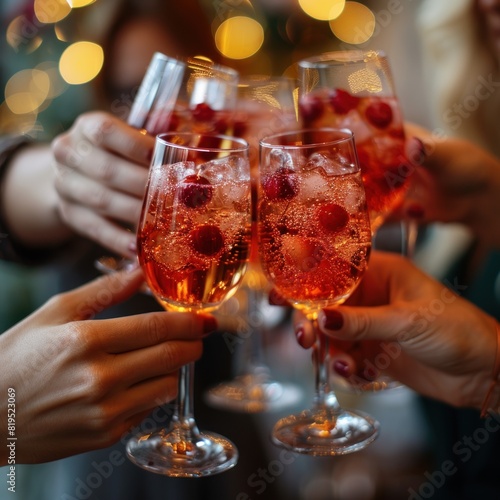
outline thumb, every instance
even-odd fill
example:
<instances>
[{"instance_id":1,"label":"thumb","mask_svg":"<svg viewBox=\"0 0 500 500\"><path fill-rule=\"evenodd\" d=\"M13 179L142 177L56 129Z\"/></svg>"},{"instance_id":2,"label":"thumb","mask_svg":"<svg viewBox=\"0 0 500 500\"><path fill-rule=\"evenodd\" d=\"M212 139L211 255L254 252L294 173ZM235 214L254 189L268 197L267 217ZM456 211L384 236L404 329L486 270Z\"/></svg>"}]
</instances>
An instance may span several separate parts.
<instances>
[{"instance_id":1,"label":"thumb","mask_svg":"<svg viewBox=\"0 0 500 500\"><path fill-rule=\"evenodd\" d=\"M410 325L408 311L403 315L398 313L397 309L393 306L361 307L343 306L339 306L333 309L325 309L320 312L318 316L318 324L320 329L327 335L339 339L354 341L369 340L395 341L400 340L403 334L406 341L410 333L408 328Z\"/></svg>"}]
</instances>

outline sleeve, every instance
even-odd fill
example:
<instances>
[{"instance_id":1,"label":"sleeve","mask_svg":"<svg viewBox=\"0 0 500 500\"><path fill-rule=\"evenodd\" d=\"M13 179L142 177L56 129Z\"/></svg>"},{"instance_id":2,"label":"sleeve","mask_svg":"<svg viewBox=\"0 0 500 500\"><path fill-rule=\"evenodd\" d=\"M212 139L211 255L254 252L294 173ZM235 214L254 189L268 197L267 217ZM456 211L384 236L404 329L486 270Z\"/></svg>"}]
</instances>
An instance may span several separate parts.
<instances>
[{"instance_id":1,"label":"sleeve","mask_svg":"<svg viewBox=\"0 0 500 500\"><path fill-rule=\"evenodd\" d=\"M4 214L0 211L0 260L15 262L28 265L35 265L43 263L53 259L54 249L35 250L26 248L16 242L10 235L10 231L4 219ZM5 135L0 137L0 186L2 185L7 168L11 159L19 150L28 145L34 143L33 139L23 135Z\"/></svg>"}]
</instances>

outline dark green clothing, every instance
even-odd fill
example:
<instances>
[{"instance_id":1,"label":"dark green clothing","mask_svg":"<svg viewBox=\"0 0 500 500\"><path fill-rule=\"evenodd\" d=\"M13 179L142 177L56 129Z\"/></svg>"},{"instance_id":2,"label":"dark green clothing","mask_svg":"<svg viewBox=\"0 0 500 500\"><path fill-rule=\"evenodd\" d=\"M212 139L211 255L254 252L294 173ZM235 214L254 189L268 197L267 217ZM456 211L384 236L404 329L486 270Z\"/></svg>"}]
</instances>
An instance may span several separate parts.
<instances>
[{"instance_id":1,"label":"dark green clothing","mask_svg":"<svg viewBox=\"0 0 500 500\"><path fill-rule=\"evenodd\" d=\"M490 417L488 421L480 418L478 410L468 409L458 409L437 401L421 398L422 408L429 426L431 448L434 453L434 460L422 483L420 492L415 491L422 498L431 498L435 500L469 500L473 499L496 500L500 497L500 417L496 420ZM472 279L467 280L464 274L465 266L472 248L447 273L446 282L455 288L460 295L472 302L489 314L500 320L500 251L491 251L481 268ZM444 464L448 473L442 474Z\"/></svg>"}]
</instances>

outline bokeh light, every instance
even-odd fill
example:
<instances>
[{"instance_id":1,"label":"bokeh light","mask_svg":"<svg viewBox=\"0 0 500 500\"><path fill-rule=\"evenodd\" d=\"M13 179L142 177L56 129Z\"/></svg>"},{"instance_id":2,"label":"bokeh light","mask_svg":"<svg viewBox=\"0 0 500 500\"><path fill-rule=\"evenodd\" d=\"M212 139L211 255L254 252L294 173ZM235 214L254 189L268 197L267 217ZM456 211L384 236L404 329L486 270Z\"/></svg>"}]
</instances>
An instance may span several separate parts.
<instances>
[{"instance_id":1,"label":"bokeh light","mask_svg":"<svg viewBox=\"0 0 500 500\"><path fill-rule=\"evenodd\" d=\"M15 73L8 81L5 87L5 100L8 107L13 114L22 114L31 113L37 110L41 106L48 96L50 91L50 78L46 72L38 69L26 69Z\"/></svg>"},{"instance_id":2,"label":"bokeh light","mask_svg":"<svg viewBox=\"0 0 500 500\"><path fill-rule=\"evenodd\" d=\"M95 2L97 0L66 0L70 7L73 8L79 8L84 7L91 4Z\"/></svg>"},{"instance_id":3,"label":"bokeh light","mask_svg":"<svg viewBox=\"0 0 500 500\"><path fill-rule=\"evenodd\" d=\"M306 14L315 19L326 21L337 18L343 11L345 4L345 0L299 0L299 5Z\"/></svg>"},{"instance_id":4,"label":"bokeh light","mask_svg":"<svg viewBox=\"0 0 500 500\"><path fill-rule=\"evenodd\" d=\"M66 0L34 0L34 11L37 19L42 23L46 24L59 22L67 16L71 12L71 8Z\"/></svg>"},{"instance_id":5,"label":"bokeh light","mask_svg":"<svg viewBox=\"0 0 500 500\"><path fill-rule=\"evenodd\" d=\"M245 59L255 54L261 47L264 41L264 30L261 24L255 19L245 16L236 16L227 19L219 26L215 34L215 43L218 50L226 57L233 59Z\"/></svg>"},{"instance_id":6,"label":"bokeh light","mask_svg":"<svg viewBox=\"0 0 500 500\"><path fill-rule=\"evenodd\" d=\"M336 19L329 21L330 27L334 35L342 41L351 44L361 44L366 42L373 34L375 29L376 21L374 14L369 8L362 4L357 2L346 2L342 14Z\"/></svg>"},{"instance_id":7,"label":"bokeh light","mask_svg":"<svg viewBox=\"0 0 500 500\"><path fill-rule=\"evenodd\" d=\"M41 44L43 40L39 34L39 29L27 21L26 16L16 16L9 24L6 31L6 38L7 42L14 50L18 51L22 50L27 53L34 52Z\"/></svg>"},{"instance_id":8,"label":"bokeh light","mask_svg":"<svg viewBox=\"0 0 500 500\"><path fill-rule=\"evenodd\" d=\"M61 75L66 82L73 85L77 85L89 82L98 75L103 65L104 59L104 53L102 47L96 43L81 41L83 42L77 42L69 46L62 54L59 63L59 70Z\"/></svg>"}]
</instances>

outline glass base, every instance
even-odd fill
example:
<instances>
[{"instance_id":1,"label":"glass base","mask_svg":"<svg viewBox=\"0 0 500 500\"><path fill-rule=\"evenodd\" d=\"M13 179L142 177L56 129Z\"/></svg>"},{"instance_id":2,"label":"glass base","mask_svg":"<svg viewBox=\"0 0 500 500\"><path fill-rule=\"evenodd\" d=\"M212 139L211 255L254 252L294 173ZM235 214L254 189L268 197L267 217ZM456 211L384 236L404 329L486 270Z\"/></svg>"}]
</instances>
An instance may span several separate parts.
<instances>
[{"instance_id":1,"label":"glass base","mask_svg":"<svg viewBox=\"0 0 500 500\"><path fill-rule=\"evenodd\" d=\"M377 438L379 429L379 423L367 414L359 411L340 410L336 413L319 409L317 410L307 410L299 414L288 416L278 421L274 427L272 434L272 440L274 444L294 452L316 456L331 456L347 454L363 449Z\"/></svg>"},{"instance_id":2,"label":"glass base","mask_svg":"<svg viewBox=\"0 0 500 500\"><path fill-rule=\"evenodd\" d=\"M302 391L298 388L291 384L283 384L258 375L249 374L236 377L233 381L224 382L210 389L205 396L207 403L216 408L246 413L256 413L281 409L295 404L302 398Z\"/></svg>"},{"instance_id":3,"label":"glass base","mask_svg":"<svg viewBox=\"0 0 500 500\"><path fill-rule=\"evenodd\" d=\"M163 430L152 433L135 436L128 441L126 448L127 455L132 462L142 468L155 473L173 477L204 477L220 473L234 467L238 460L238 451L235 445L228 439L218 434L210 432L199 433L194 441L186 441L179 438L179 434L175 431L169 432Z\"/></svg>"}]
</instances>

